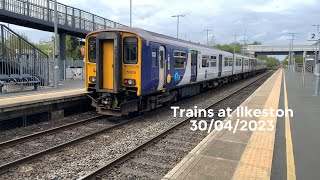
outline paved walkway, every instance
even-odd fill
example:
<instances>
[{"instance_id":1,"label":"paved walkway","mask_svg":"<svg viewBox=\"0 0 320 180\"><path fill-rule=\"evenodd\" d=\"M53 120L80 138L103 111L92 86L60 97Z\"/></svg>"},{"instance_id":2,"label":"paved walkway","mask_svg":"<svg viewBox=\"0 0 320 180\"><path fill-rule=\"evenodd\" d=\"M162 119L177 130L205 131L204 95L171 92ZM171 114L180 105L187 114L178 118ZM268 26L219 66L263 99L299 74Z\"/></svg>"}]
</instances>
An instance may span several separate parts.
<instances>
[{"instance_id":1,"label":"paved walkway","mask_svg":"<svg viewBox=\"0 0 320 180\"><path fill-rule=\"evenodd\" d=\"M270 179L271 173L272 158L274 146L275 132L275 128L270 131L240 131L240 126L238 126L237 131L233 132L228 130L216 131L215 130L211 133L200 143L175 167L162 179L237 179ZM269 109L270 107L277 109L279 101L282 76L282 70L279 70L270 78L253 94L241 105L253 109ZM272 122L273 125L276 125L277 117L266 116L268 117L254 118L236 117L235 112L231 118L234 128L238 118L247 122L249 122L253 120L267 123L267 120Z\"/></svg>"},{"instance_id":2,"label":"paved walkway","mask_svg":"<svg viewBox=\"0 0 320 180\"><path fill-rule=\"evenodd\" d=\"M270 179L294 179L292 178L307 180L319 179L320 175L320 116L320 96L313 96L314 94L315 76L308 72L305 77L305 85L302 84L302 73L295 73L285 70L279 108L288 108L293 110L294 116L286 119L284 118L278 118L277 130L275 146L275 151L273 159L272 178ZM292 142L290 142L290 137L288 137L288 132L290 128Z\"/></svg>"},{"instance_id":3,"label":"paved walkway","mask_svg":"<svg viewBox=\"0 0 320 180\"><path fill-rule=\"evenodd\" d=\"M294 116L274 117L262 117L254 119L261 121L271 120L277 129L273 131L257 131L251 132L245 131L233 133L229 131L213 131L196 147L175 167L162 179L272 179L276 180L281 179L288 179L292 180L299 179L308 180L319 179L320 175L319 169L320 165L320 96L313 96L314 90L315 78L313 74L307 73L305 77L305 85L302 84L302 73L293 73L286 70L279 70L241 105L256 109L269 108L288 110L292 109ZM236 118L232 116L233 124Z\"/></svg>"},{"instance_id":4,"label":"paved walkway","mask_svg":"<svg viewBox=\"0 0 320 180\"><path fill-rule=\"evenodd\" d=\"M28 91L22 92L8 93L4 93L0 95L0 108L4 108L8 107L17 106L33 103L48 101L55 99L62 99L66 97L70 97L77 96L87 93L84 87L84 81L78 80L67 80L60 83L59 88L55 89L50 87L41 88L37 91Z\"/></svg>"}]
</instances>

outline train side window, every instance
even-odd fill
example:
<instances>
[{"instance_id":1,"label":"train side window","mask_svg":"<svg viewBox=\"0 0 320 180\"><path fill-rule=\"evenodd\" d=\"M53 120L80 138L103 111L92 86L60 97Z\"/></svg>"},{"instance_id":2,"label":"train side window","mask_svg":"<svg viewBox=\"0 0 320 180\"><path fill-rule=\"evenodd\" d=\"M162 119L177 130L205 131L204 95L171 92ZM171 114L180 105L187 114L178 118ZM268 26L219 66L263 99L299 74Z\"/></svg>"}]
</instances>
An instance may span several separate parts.
<instances>
[{"instance_id":1,"label":"train side window","mask_svg":"<svg viewBox=\"0 0 320 180\"><path fill-rule=\"evenodd\" d=\"M232 58L229 58L229 66L232 66L233 65L233 61Z\"/></svg>"},{"instance_id":2,"label":"train side window","mask_svg":"<svg viewBox=\"0 0 320 180\"><path fill-rule=\"evenodd\" d=\"M210 67L216 67L217 63L217 61L216 60L212 60L211 62L210 60Z\"/></svg>"},{"instance_id":3,"label":"train side window","mask_svg":"<svg viewBox=\"0 0 320 180\"><path fill-rule=\"evenodd\" d=\"M161 68L165 67L163 66L164 62L164 51L160 50L160 68Z\"/></svg>"},{"instance_id":4,"label":"train side window","mask_svg":"<svg viewBox=\"0 0 320 180\"><path fill-rule=\"evenodd\" d=\"M96 37L89 37L88 42L88 61L92 63L96 63Z\"/></svg>"},{"instance_id":5,"label":"train side window","mask_svg":"<svg viewBox=\"0 0 320 180\"><path fill-rule=\"evenodd\" d=\"M157 67L158 66L157 55L158 49L154 48L152 48L152 67Z\"/></svg>"},{"instance_id":6,"label":"train side window","mask_svg":"<svg viewBox=\"0 0 320 180\"><path fill-rule=\"evenodd\" d=\"M124 46L123 44L124 53L123 60L125 64L137 64L138 60L137 61L138 53L138 42L136 37L125 37L123 41Z\"/></svg>"},{"instance_id":7,"label":"train side window","mask_svg":"<svg viewBox=\"0 0 320 180\"><path fill-rule=\"evenodd\" d=\"M228 66L229 64L228 58L225 57L224 64L224 66Z\"/></svg>"},{"instance_id":8,"label":"train side window","mask_svg":"<svg viewBox=\"0 0 320 180\"><path fill-rule=\"evenodd\" d=\"M239 66L242 66L242 62L240 58L239 61Z\"/></svg>"},{"instance_id":9,"label":"train side window","mask_svg":"<svg viewBox=\"0 0 320 180\"><path fill-rule=\"evenodd\" d=\"M208 63L209 57L208 55L202 55L202 67L209 67L209 61Z\"/></svg>"},{"instance_id":10,"label":"train side window","mask_svg":"<svg viewBox=\"0 0 320 180\"><path fill-rule=\"evenodd\" d=\"M175 61L174 68L185 68L187 60L186 53L187 52L181 51L177 51L175 50L173 54L174 58L174 63Z\"/></svg>"}]
</instances>

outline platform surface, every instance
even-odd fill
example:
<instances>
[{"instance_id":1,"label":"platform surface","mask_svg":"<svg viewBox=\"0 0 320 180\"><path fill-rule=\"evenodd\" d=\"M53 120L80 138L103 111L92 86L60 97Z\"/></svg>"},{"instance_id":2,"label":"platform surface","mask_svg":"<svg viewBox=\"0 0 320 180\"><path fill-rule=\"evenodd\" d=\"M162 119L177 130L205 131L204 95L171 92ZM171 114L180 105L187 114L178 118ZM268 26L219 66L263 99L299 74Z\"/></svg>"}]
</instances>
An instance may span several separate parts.
<instances>
[{"instance_id":1,"label":"platform surface","mask_svg":"<svg viewBox=\"0 0 320 180\"><path fill-rule=\"evenodd\" d=\"M293 110L294 116L290 118L290 128L292 137L293 155L290 160L288 153L288 144L286 134L288 130L288 124L284 123L286 122L285 118L278 118L277 130L276 137L271 179L290 179L289 175L292 168L294 167L295 171L290 173L295 173L296 179L319 179L320 175L320 154L319 156L320 148L320 96L314 96L315 84L315 76L310 73L306 73L305 78L305 85L302 84L302 73L296 73L285 70L282 88L279 106L281 109L285 108L285 96L287 96L287 104L288 108ZM294 162L290 162L293 158ZM286 87L283 87L285 83Z\"/></svg>"},{"instance_id":2,"label":"platform surface","mask_svg":"<svg viewBox=\"0 0 320 180\"><path fill-rule=\"evenodd\" d=\"M319 169L320 165L320 96L314 96L315 82L315 75L308 73L305 76L305 85L302 84L302 73L289 72L288 70L279 70L271 77L254 93L241 105L257 109L268 108L272 107L276 109L281 109L285 110L292 109L294 116L252 118L249 120L272 120L276 128L274 131L252 132L246 131L233 133L227 130L223 131L213 131L200 143L176 166L162 179L270 179L319 179L320 173ZM236 117L232 117L233 123Z\"/></svg>"},{"instance_id":3,"label":"platform surface","mask_svg":"<svg viewBox=\"0 0 320 180\"><path fill-rule=\"evenodd\" d=\"M87 93L84 87L84 81L78 80L67 80L60 83L58 88L47 87L43 88L39 88L39 90L35 91L14 92L12 93L4 93L0 94L0 109L7 108L15 106L19 106L29 104L58 99L63 99L63 98L79 96L83 95Z\"/></svg>"},{"instance_id":4,"label":"platform surface","mask_svg":"<svg viewBox=\"0 0 320 180\"><path fill-rule=\"evenodd\" d=\"M213 131L200 143L176 166L162 179L247 179L270 179L271 171L272 159L275 135L275 129L271 131L241 131L239 126L235 132L227 130L217 131ZM241 106L246 106L252 109L260 109L273 107L275 109L278 107L282 77L282 70L279 70L272 76L245 101ZM234 125L237 118L247 121L251 120L255 121L259 120L261 121L272 120L275 126L277 118L268 117L264 118L250 117L252 118L238 117L234 113L231 119Z\"/></svg>"}]
</instances>

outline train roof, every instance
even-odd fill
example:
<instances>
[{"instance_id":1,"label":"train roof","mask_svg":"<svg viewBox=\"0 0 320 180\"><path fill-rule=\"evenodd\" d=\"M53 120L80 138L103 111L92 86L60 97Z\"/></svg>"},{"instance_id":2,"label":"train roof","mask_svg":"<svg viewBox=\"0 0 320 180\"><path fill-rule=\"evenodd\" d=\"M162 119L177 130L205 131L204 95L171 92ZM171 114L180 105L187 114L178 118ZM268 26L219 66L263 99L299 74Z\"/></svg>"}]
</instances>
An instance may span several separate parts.
<instances>
[{"instance_id":1,"label":"train roof","mask_svg":"<svg viewBox=\"0 0 320 180\"><path fill-rule=\"evenodd\" d=\"M200 47L204 50L211 51L213 50L217 52L217 53L221 53L230 55L234 54L232 53L218 49L215 48L207 45L205 45L198 43L193 42L180 39L165 35L149 31L138 28L126 27L117 27L115 28L110 28L102 30L94 31L88 34L88 36L95 33L99 32L114 31L121 31L136 34L142 38L148 41L150 41L168 43L168 41L171 41L171 44L181 45L182 46L186 46L190 48ZM257 59L255 58L243 55L237 54L234 55L254 59Z\"/></svg>"}]
</instances>

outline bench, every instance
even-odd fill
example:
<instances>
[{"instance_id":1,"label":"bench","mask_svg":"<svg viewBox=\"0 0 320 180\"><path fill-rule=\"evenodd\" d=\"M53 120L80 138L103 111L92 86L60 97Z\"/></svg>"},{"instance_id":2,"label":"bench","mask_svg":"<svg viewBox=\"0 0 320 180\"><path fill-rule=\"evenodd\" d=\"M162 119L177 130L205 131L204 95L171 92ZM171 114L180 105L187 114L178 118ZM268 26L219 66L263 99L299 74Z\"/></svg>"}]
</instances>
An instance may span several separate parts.
<instances>
[{"instance_id":1,"label":"bench","mask_svg":"<svg viewBox=\"0 0 320 180\"><path fill-rule=\"evenodd\" d=\"M27 85L32 85L34 86L34 90L37 90L38 85L40 84L40 80L36 77L29 74L21 74L23 75L15 74L8 75L2 74L0 74L0 93L3 92L3 87L6 85L22 85L20 86Z\"/></svg>"}]
</instances>

